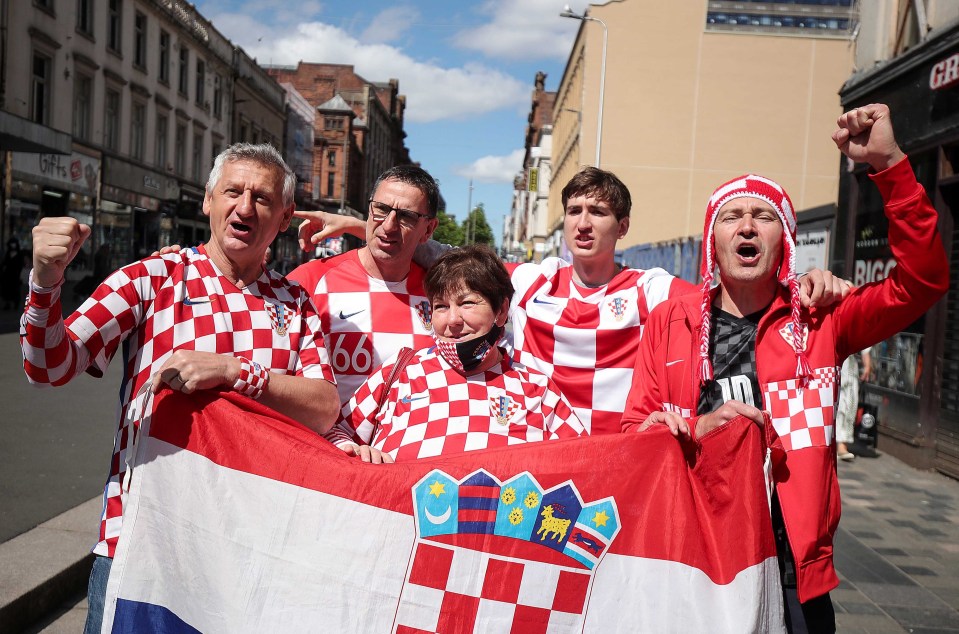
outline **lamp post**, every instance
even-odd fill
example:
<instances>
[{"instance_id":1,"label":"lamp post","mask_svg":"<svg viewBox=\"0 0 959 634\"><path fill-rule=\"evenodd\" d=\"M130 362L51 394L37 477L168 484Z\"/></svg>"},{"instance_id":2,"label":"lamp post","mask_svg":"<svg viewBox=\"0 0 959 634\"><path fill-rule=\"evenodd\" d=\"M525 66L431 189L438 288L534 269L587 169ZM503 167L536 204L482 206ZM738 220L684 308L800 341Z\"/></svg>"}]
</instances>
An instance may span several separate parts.
<instances>
[{"instance_id":1,"label":"lamp post","mask_svg":"<svg viewBox=\"0 0 959 634\"><path fill-rule=\"evenodd\" d=\"M607 51L608 31L607 25L600 19L591 17L584 12L584 14L576 14L568 4L559 15L562 17L586 21L591 21L599 23L603 29L603 40L601 61L597 132L595 167L600 168L602 134L605 84Z\"/></svg>"}]
</instances>

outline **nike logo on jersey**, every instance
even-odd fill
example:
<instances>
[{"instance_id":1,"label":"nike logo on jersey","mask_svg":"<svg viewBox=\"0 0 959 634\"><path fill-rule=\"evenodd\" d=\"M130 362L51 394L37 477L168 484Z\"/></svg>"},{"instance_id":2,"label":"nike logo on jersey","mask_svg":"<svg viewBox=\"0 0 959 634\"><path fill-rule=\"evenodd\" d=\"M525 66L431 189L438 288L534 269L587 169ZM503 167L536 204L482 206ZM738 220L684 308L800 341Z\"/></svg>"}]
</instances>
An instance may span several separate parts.
<instances>
[{"instance_id":1,"label":"nike logo on jersey","mask_svg":"<svg viewBox=\"0 0 959 634\"><path fill-rule=\"evenodd\" d=\"M190 306L209 303L212 301L209 297L198 297L196 298L184 297L183 302L184 305Z\"/></svg>"},{"instance_id":2,"label":"nike logo on jersey","mask_svg":"<svg viewBox=\"0 0 959 634\"><path fill-rule=\"evenodd\" d=\"M345 320L360 313L364 311L366 309L361 309L361 310L349 313L345 313L341 310L339 313L339 319L344 320Z\"/></svg>"},{"instance_id":3,"label":"nike logo on jersey","mask_svg":"<svg viewBox=\"0 0 959 634\"><path fill-rule=\"evenodd\" d=\"M555 305L555 303L553 302L546 301L539 298L539 296L535 296L533 299L533 303L543 304L548 305Z\"/></svg>"},{"instance_id":4,"label":"nike logo on jersey","mask_svg":"<svg viewBox=\"0 0 959 634\"><path fill-rule=\"evenodd\" d=\"M423 395L417 396L407 395L401 398L401 402L405 404L409 404L413 401L428 398L428 395Z\"/></svg>"},{"instance_id":5,"label":"nike logo on jersey","mask_svg":"<svg viewBox=\"0 0 959 634\"><path fill-rule=\"evenodd\" d=\"M668 367L676 364L681 363L685 360L682 359L678 359L680 360L675 360L667 362L664 364Z\"/></svg>"}]
</instances>

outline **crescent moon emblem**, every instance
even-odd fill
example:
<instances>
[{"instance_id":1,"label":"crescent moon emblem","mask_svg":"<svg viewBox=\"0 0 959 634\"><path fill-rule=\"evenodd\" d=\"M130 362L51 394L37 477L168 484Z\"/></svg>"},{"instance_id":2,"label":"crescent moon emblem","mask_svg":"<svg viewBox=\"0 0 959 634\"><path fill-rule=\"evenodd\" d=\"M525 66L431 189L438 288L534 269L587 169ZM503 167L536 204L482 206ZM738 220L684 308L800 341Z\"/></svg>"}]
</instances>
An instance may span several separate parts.
<instances>
[{"instance_id":1,"label":"crescent moon emblem","mask_svg":"<svg viewBox=\"0 0 959 634\"><path fill-rule=\"evenodd\" d=\"M432 514L424 507L424 512L425 516L431 523L435 525L439 525L444 523L450 518L451 514L451 506L448 506L445 512L441 515L437 516Z\"/></svg>"}]
</instances>

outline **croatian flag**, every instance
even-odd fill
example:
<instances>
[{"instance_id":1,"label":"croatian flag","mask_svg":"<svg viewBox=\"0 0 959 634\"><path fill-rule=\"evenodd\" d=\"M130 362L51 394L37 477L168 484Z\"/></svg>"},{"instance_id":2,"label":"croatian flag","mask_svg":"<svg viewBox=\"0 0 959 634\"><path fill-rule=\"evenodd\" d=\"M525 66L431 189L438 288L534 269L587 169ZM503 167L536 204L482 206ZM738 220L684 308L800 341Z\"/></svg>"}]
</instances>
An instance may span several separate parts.
<instances>
[{"instance_id":1,"label":"croatian flag","mask_svg":"<svg viewBox=\"0 0 959 634\"><path fill-rule=\"evenodd\" d=\"M781 594L763 473L764 450L759 427L739 418L690 446L683 445L665 431L546 442L389 465L367 465L343 453L307 429L246 398L232 394L181 394L164 390L143 422L135 451L122 532L109 582L103 632L388 632L396 634L494 632L782 632Z\"/></svg>"}]
</instances>

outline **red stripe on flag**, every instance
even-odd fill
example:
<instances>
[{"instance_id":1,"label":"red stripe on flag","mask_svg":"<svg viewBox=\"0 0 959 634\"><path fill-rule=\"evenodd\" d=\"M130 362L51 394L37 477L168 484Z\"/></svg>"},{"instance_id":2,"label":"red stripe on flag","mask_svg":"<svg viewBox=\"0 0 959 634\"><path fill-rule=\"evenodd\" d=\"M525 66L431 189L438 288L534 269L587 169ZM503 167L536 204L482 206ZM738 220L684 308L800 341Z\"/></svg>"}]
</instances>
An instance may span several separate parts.
<instances>
[{"instance_id":1,"label":"red stripe on flag","mask_svg":"<svg viewBox=\"0 0 959 634\"><path fill-rule=\"evenodd\" d=\"M500 492L498 487L481 486L471 485L459 486L459 493L460 497L484 498L489 499L494 499L498 498Z\"/></svg>"},{"instance_id":2,"label":"red stripe on flag","mask_svg":"<svg viewBox=\"0 0 959 634\"><path fill-rule=\"evenodd\" d=\"M459 522L495 522L496 514L496 510L476 509L461 509L458 512L457 518Z\"/></svg>"}]
</instances>

